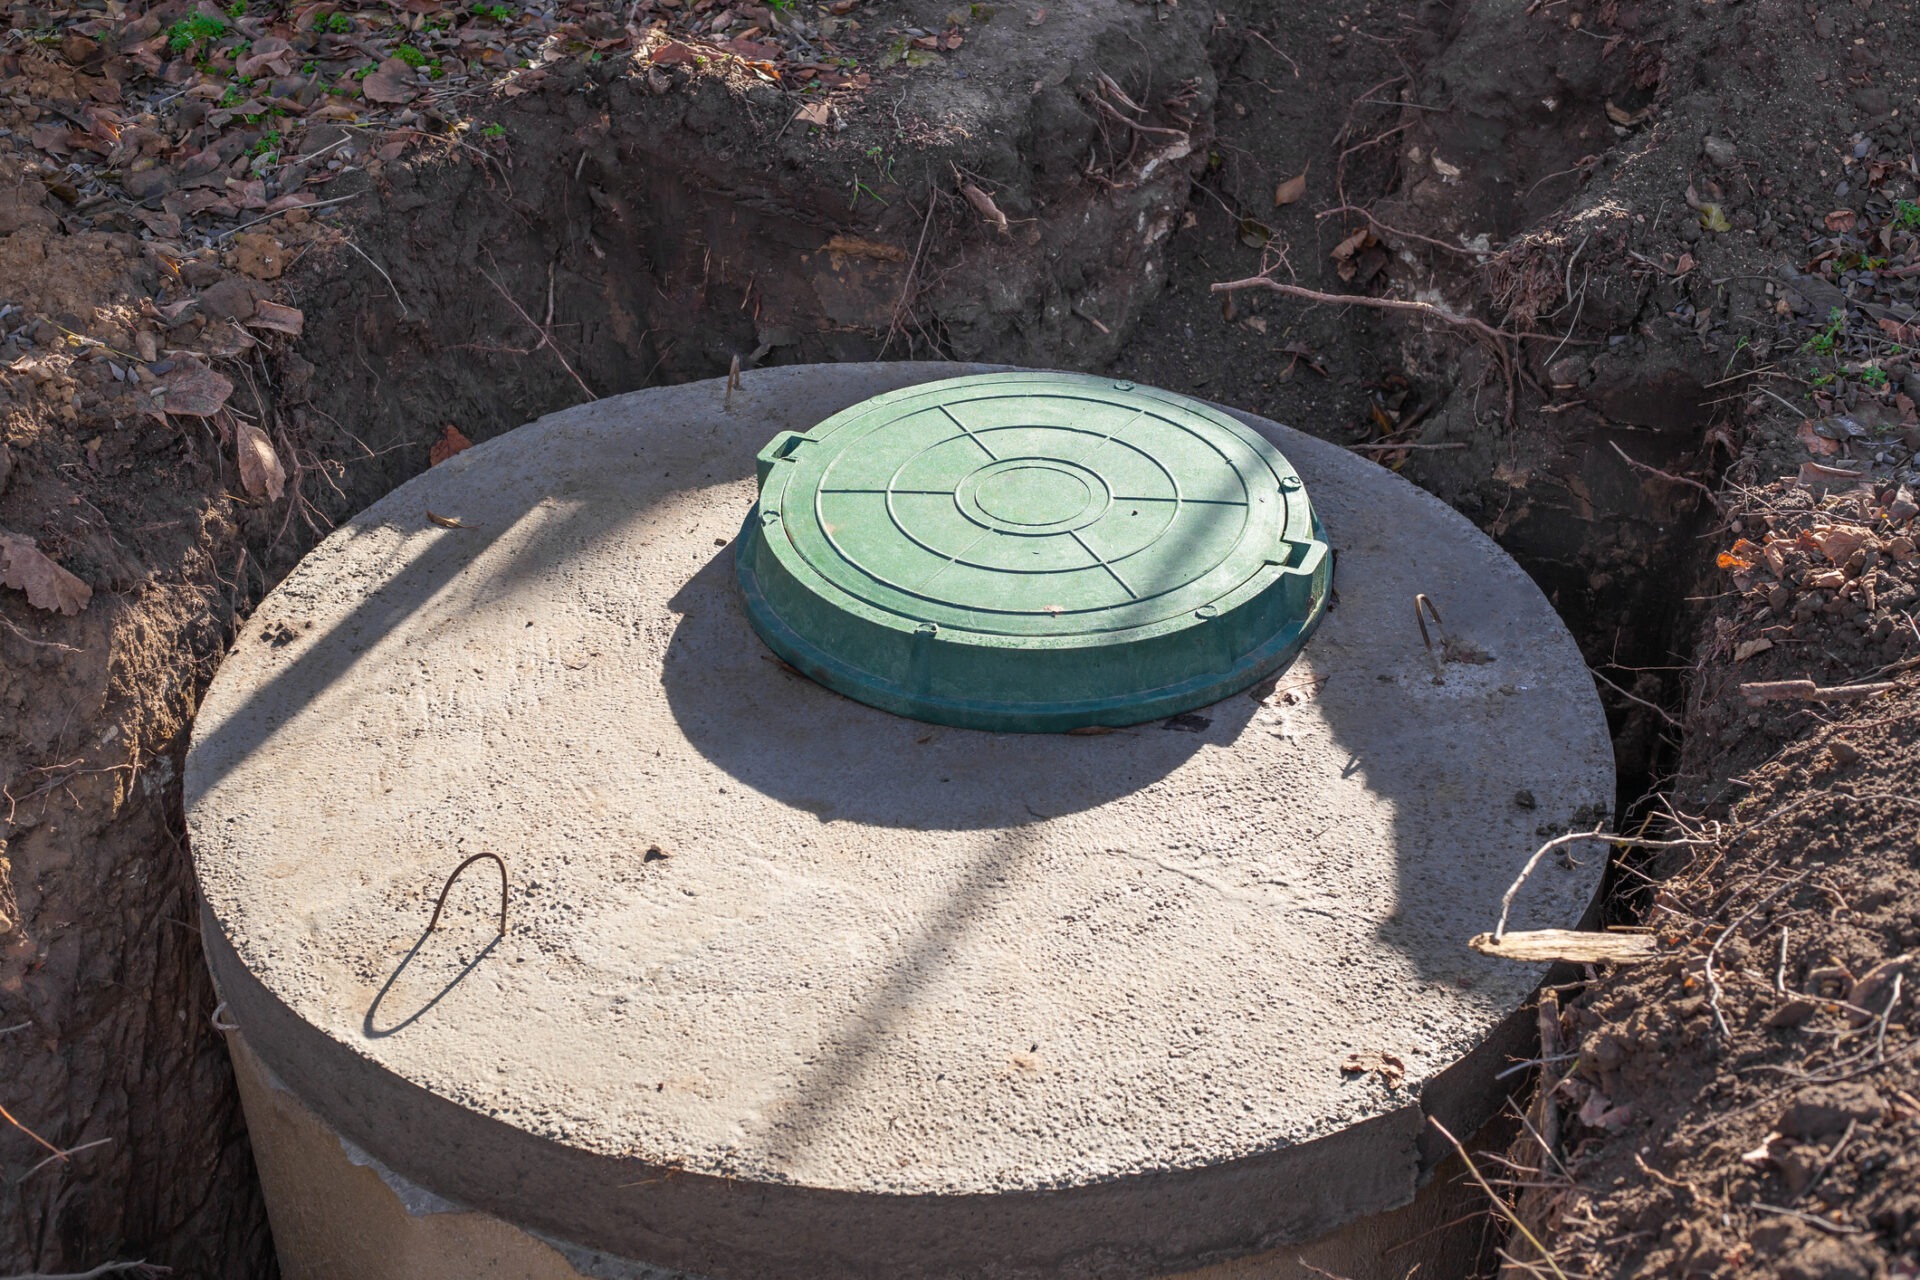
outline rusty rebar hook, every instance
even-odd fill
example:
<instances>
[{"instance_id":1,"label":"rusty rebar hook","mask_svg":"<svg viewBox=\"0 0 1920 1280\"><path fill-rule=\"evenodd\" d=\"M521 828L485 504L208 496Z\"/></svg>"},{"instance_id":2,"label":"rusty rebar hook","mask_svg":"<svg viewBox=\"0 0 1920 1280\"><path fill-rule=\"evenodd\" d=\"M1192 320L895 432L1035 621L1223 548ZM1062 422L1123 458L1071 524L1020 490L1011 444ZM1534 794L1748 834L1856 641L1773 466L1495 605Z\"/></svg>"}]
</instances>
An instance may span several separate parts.
<instances>
[{"instance_id":1,"label":"rusty rebar hook","mask_svg":"<svg viewBox=\"0 0 1920 1280\"><path fill-rule=\"evenodd\" d=\"M1432 601L1422 592L1415 595L1415 607L1416 619L1425 647L1431 652L1433 645L1426 623L1426 615L1430 615L1437 627L1443 627L1444 623Z\"/></svg>"},{"instance_id":2,"label":"rusty rebar hook","mask_svg":"<svg viewBox=\"0 0 1920 1280\"><path fill-rule=\"evenodd\" d=\"M483 859L492 859L499 868L501 881L501 893L498 930L501 937L507 933L508 887L508 873L503 860L499 855L489 852L481 852L469 857L456 867L444 883L426 931L432 932L436 927L451 887L468 867Z\"/></svg>"}]
</instances>

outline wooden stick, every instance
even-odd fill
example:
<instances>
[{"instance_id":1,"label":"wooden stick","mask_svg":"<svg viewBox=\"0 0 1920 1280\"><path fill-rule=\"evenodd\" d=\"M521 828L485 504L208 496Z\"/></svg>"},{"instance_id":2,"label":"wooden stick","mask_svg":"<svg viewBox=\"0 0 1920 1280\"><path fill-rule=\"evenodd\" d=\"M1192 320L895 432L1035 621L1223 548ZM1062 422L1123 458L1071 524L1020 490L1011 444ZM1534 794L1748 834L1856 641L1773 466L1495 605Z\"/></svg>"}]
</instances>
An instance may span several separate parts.
<instances>
[{"instance_id":1,"label":"wooden stick","mask_svg":"<svg viewBox=\"0 0 1920 1280\"><path fill-rule=\"evenodd\" d=\"M1854 685L1819 687L1811 679L1748 683L1741 684L1740 691L1751 703L1758 704L1770 701L1809 701L1832 702L1857 701L1899 688L1896 681Z\"/></svg>"}]
</instances>

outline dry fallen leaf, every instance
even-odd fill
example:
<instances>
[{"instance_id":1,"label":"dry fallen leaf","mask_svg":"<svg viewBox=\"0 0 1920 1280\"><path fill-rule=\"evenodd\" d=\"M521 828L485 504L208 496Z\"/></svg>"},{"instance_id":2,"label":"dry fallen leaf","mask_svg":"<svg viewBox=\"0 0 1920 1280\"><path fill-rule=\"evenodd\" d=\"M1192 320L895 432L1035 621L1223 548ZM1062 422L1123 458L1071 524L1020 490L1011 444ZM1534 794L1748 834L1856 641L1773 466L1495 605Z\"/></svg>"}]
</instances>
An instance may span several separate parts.
<instances>
[{"instance_id":1,"label":"dry fallen leaf","mask_svg":"<svg viewBox=\"0 0 1920 1280\"><path fill-rule=\"evenodd\" d=\"M1876 320L1879 326L1891 341L1907 345L1920 345L1920 322L1911 322L1903 323L1884 316Z\"/></svg>"},{"instance_id":2,"label":"dry fallen leaf","mask_svg":"<svg viewBox=\"0 0 1920 1280\"><path fill-rule=\"evenodd\" d=\"M1835 525L1811 531L1804 535L1805 542L1825 556L1832 564L1843 565L1857 550L1876 541L1870 532L1855 527Z\"/></svg>"},{"instance_id":3,"label":"dry fallen leaf","mask_svg":"<svg viewBox=\"0 0 1920 1280\"><path fill-rule=\"evenodd\" d=\"M157 389L156 407L166 414L185 416L210 417L221 409L233 391L233 382L209 367L192 361L184 361L182 365L163 377Z\"/></svg>"},{"instance_id":4,"label":"dry fallen leaf","mask_svg":"<svg viewBox=\"0 0 1920 1280\"><path fill-rule=\"evenodd\" d=\"M289 65L292 61L292 45L285 39L269 35L255 39L246 53L239 58L236 65L237 74L244 77L256 77L264 68L283 76L289 74Z\"/></svg>"},{"instance_id":5,"label":"dry fallen leaf","mask_svg":"<svg viewBox=\"0 0 1920 1280\"><path fill-rule=\"evenodd\" d=\"M1300 200L1305 195L1308 171L1304 169L1300 174L1279 184L1275 190L1274 201L1276 206L1290 205Z\"/></svg>"},{"instance_id":6,"label":"dry fallen leaf","mask_svg":"<svg viewBox=\"0 0 1920 1280\"><path fill-rule=\"evenodd\" d=\"M399 104L411 101L421 93L422 89L415 69L397 56L385 60L361 82L362 92L369 101L387 104Z\"/></svg>"},{"instance_id":7,"label":"dry fallen leaf","mask_svg":"<svg viewBox=\"0 0 1920 1280\"><path fill-rule=\"evenodd\" d=\"M1802 445L1817 457L1834 456L1841 452L1841 444L1818 433L1811 422L1804 421L1798 426L1797 437Z\"/></svg>"},{"instance_id":8,"label":"dry fallen leaf","mask_svg":"<svg viewBox=\"0 0 1920 1280\"><path fill-rule=\"evenodd\" d=\"M85 608L91 597L91 588L39 551L31 539L0 531L0 584L26 592L29 604L41 609L74 615Z\"/></svg>"},{"instance_id":9,"label":"dry fallen leaf","mask_svg":"<svg viewBox=\"0 0 1920 1280\"><path fill-rule=\"evenodd\" d=\"M284 469L267 435L258 425L242 420L236 424L235 443L242 486L251 497L278 500L284 491L285 477Z\"/></svg>"},{"instance_id":10,"label":"dry fallen leaf","mask_svg":"<svg viewBox=\"0 0 1920 1280\"><path fill-rule=\"evenodd\" d=\"M302 333L304 325L304 315L299 309L271 301L263 300L256 303L254 315L245 322L249 327L268 329L298 337Z\"/></svg>"},{"instance_id":11,"label":"dry fallen leaf","mask_svg":"<svg viewBox=\"0 0 1920 1280\"><path fill-rule=\"evenodd\" d=\"M1397 1088L1405 1078L1405 1063L1401 1058L1393 1054L1381 1051L1357 1051L1350 1054L1339 1070L1346 1074L1376 1073L1389 1088Z\"/></svg>"},{"instance_id":12,"label":"dry fallen leaf","mask_svg":"<svg viewBox=\"0 0 1920 1280\"><path fill-rule=\"evenodd\" d=\"M1738 572L1748 571L1754 568L1757 556L1761 555L1761 547L1745 538L1739 538L1729 550L1719 553L1716 559L1717 566L1722 569Z\"/></svg>"},{"instance_id":13,"label":"dry fallen leaf","mask_svg":"<svg viewBox=\"0 0 1920 1280\"><path fill-rule=\"evenodd\" d=\"M1903 973L1915 957L1910 953L1888 958L1858 978L1847 1000L1855 1007L1848 1012L1849 1025L1856 1027L1864 1025L1875 1018L1880 1007L1889 1007L1885 995L1895 978Z\"/></svg>"},{"instance_id":14,"label":"dry fallen leaf","mask_svg":"<svg viewBox=\"0 0 1920 1280\"><path fill-rule=\"evenodd\" d=\"M974 184L968 183L961 186L961 193L983 218L993 225L1000 233L1005 234L1009 232L1009 222L1006 216L986 193Z\"/></svg>"},{"instance_id":15,"label":"dry fallen leaf","mask_svg":"<svg viewBox=\"0 0 1920 1280\"><path fill-rule=\"evenodd\" d=\"M1363 228L1354 232L1342 240L1331 250L1330 257L1339 262L1347 262L1372 239L1370 230Z\"/></svg>"},{"instance_id":16,"label":"dry fallen leaf","mask_svg":"<svg viewBox=\"0 0 1920 1280\"><path fill-rule=\"evenodd\" d=\"M831 111L829 103L822 101L817 101L804 106L797 111L794 119L802 123L818 127L827 127L831 121Z\"/></svg>"},{"instance_id":17,"label":"dry fallen leaf","mask_svg":"<svg viewBox=\"0 0 1920 1280\"><path fill-rule=\"evenodd\" d=\"M1825 215L1824 224L1829 231L1837 233L1845 233L1853 230L1857 222L1857 213L1850 209L1836 209Z\"/></svg>"},{"instance_id":18,"label":"dry fallen leaf","mask_svg":"<svg viewBox=\"0 0 1920 1280\"><path fill-rule=\"evenodd\" d=\"M1616 105L1610 98L1605 103L1605 111L1609 119L1615 124L1624 128L1631 127L1643 122L1652 116L1656 107L1652 102L1635 111L1628 111Z\"/></svg>"},{"instance_id":19,"label":"dry fallen leaf","mask_svg":"<svg viewBox=\"0 0 1920 1280\"><path fill-rule=\"evenodd\" d=\"M440 527L452 529L464 529L469 527L457 518L437 514L428 508L426 515L430 522Z\"/></svg>"},{"instance_id":20,"label":"dry fallen leaf","mask_svg":"<svg viewBox=\"0 0 1920 1280\"><path fill-rule=\"evenodd\" d=\"M1606 1095L1595 1089L1588 1097L1577 1113L1581 1122L1589 1127L1615 1130L1623 1128L1632 1120L1632 1104L1613 1105Z\"/></svg>"},{"instance_id":21,"label":"dry fallen leaf","mask_svg":"<svg viewBox=\"0 0 1920 1280\"><path fill-rule=\"evenodd\" d=\"M662 66L681 65L694 65L701 59L690 46L678 41L668 41L651 52L648 56L648 61L653 64Z\"/></svg>"},{"instance_id":22,"label":"dry fallen leaf","mask_svg":"<svg viewBox=\"0 0 1920 1280\"><path fill-rule=\"evenodd\" d=\"M1857 486L1864 478L1863 472L1823 464L1811 461L1802 463L1795 480L1799 486L1810 489L1829 488L1842 482Z\"/></svg>"},{"instance_id":23,"label":"dry fallen leaf","mask_svg":"<svg viewBox=\"0 0 1920 1280\"><path fill-rule=\"evenodd\" d=\"M431 446L429 454L429 466L436 466L459 453L472 447L473 442L453 424L447 424L443 426L441 438Z\"/></svg>"},{"instance_id":24,"label":"dry fallen leaf","mask_svg":"<svg viewBox=\"0 0 1920 1280\"><path fill-rule=\"evenodd\" d=\"M1759 653L1767 651L1774 647L1773 641L1769 638L1761 637L1740 642L1736 647L1734 657L1736 662L1743 662Z\"/></svg>"}]
</instances>

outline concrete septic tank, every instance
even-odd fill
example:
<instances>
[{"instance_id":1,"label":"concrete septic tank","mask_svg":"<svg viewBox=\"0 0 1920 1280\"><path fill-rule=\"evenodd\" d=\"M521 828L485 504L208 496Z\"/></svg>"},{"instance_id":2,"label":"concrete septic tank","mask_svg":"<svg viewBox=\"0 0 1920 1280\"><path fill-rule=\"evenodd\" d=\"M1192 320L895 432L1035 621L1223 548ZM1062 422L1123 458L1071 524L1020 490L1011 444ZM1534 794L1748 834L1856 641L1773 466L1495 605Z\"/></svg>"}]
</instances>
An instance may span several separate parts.
<instances>
[{"instance_id":1,"label":"concrete septic tank","mask_svg":"<svg viewBox=\"0 0 1920 1280\"><path fill-rule=\"evenodd\" d=\"M1604 717L1576 645L1523 571L1462 517L1371 461L1251 415L1232 416L1296 468L1338 561L1317 629L1290 665L1207 706L1105 733L988 732L907 719L828 690L773 656L748 620L734 545L757 494L756 454L875 395L988 369L942 363L789 367L583 404L476 447L400 487L324 542L263 602L219 672L199 714L185 779L204 930L284 1269L289 1277L1257 1277L1305 1274L1299 1259L1351 1277L1447 1273L1433 1230L1460 1213L1428 1115L1467 1135L1499 1106L1494 1074L1524 1039L1522 1009L1544 971L1468 951L1542 831L1563 832L1610 810L1614 777ZM1515 904L1515 928L1574 926L1593 904L1602 858L1543 863ZM1041 478L1042 516L1022 516L1001 486L982 500L1011 519L1080 520ZM1417 593L1445 620L1416 625Z\"/></svg>"}]
</instances>

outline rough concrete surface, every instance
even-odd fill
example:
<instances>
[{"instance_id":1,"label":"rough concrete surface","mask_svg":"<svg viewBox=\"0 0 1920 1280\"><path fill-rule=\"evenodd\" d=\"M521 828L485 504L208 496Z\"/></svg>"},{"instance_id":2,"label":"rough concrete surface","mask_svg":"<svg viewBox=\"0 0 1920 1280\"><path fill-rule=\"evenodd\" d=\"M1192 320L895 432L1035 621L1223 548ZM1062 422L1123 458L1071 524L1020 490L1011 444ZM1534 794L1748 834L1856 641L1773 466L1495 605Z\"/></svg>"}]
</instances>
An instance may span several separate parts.
<instances>
[{"instance_id":1,"label":"rough concrete surface","mask_svg":"<svg viewBox=\"0 0 1920 1280\"><path fill-rule=\"evenodd\" d=\"M729 403L718 381L645 392L573 408L462 454L395 491L327 541L261 606L204 701L186 773L188 813L217 977L260 1057L348 1138L437 1193L588 1246L715 1276L1146 1275L1321 1234L1358 1215L1406 1203L1434 1159L1421 1106L1471 1128L1489 1106L1499 1034L1540 976L1466 950L1539 837L1610 809L1613 771L1603 715L1576 647L1536 588L1493 544L1440 502L1351 453L1254 418L1302 473L1338 551L1337 606L1275 690L1134 731L1087 737L982 734L903 721L828 693L771 662L733 597L730 541L752 497L756 449L881 390L981 370L978 365L788 367L749 374ZM1603 859L1543 864L1516 908L1517 927L1574 924L1592 903ZM480 849L502 854L512 879L510 932L494 939L498 873L481 863L455 885L439 932L424 925L446 873ZM1429 652L1412 617L1415 592L1431 595L1447 623ZM1341 1066L1371 1051L1405 1061L1401 1086Z\"/></svg>"},{"instance_id":2,"label":"rough concrete surface","mask_svg":"<svg viewBox=\"0 0 1920 1280\"><path fill-rule=\"evenodd\" d=\"M337 1132L259 1062L239 1031L229 1031L227 1041L245 1104L248 1128L270 1212L283 1280L684 1280L708 1280L689 1272L637 1263L529 1233L496 1217L446 1201L344 1143ZM1408 1258L1417 1258L1424 1270L1440 1275L1468 1274L1480 1252L1484 1200L1455 1157L1404 1207L1358 1219L1320 1238L1170 1276L1162 1280L1303 1280L1331 1274L1350 1280L1405 1280Z\"/></svg>"}]
</instances>

